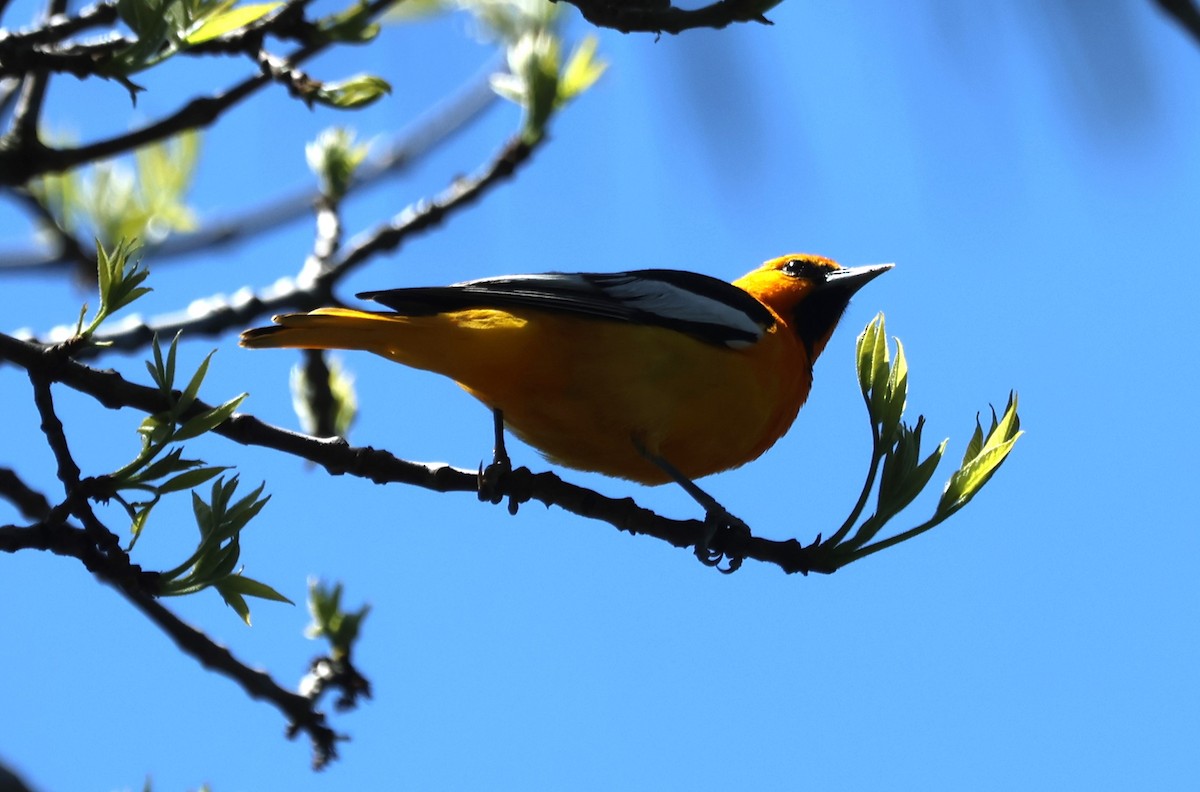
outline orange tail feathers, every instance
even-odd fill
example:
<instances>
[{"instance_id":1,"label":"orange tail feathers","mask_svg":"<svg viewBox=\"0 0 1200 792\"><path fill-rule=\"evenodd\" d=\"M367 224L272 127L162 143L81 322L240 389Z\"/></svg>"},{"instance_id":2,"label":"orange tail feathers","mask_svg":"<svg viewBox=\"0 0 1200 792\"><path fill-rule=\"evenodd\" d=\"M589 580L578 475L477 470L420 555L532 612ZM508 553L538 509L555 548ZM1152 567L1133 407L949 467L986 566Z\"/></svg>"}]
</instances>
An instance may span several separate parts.
<instances>
[{"instance_id":1,"label":"orange tail feathers","mask_svg":"<svg viewBox=\"0 0 1200 792\"><path fill-rule=\"evenodd\" d=\"M240 337L240 346L250 348L355 349L382 353L389 345L398 318L390 315L337 308L322 308L307 314L288 314L273 317L274 326L245 330Z\"/></svg>"}]
</instances>

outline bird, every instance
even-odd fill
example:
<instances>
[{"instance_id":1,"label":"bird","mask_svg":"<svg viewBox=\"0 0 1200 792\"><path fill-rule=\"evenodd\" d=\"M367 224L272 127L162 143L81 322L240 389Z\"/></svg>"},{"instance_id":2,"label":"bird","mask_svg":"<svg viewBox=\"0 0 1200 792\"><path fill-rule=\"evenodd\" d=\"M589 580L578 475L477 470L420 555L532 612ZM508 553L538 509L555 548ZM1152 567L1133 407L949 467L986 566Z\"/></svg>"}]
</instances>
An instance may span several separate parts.
<instances>
[{"instance_id":1,"label":"bird","mask_svg":"<svg viewBox=\"0 0 1200 792\"><path fill-rule=\"evenodd\" d=\"M732 283L687 270L648 269L608 273L549 273L492 277L435 287L411 287L357 294L389 310L368 311L336 306L273 317L274 325L246 330L239 339L242 347L366 350L403 365L446 375L494 412L499 440L504 427L556 464L651 485L677 482L706 509L706 515L737 521L695 483L696 479L740 466L759 457L789 430L812 387L814 363L826 347L853 294L893 264L844 267L828 258L807 253L775 257Z\"/></svg>"}]
</instances>

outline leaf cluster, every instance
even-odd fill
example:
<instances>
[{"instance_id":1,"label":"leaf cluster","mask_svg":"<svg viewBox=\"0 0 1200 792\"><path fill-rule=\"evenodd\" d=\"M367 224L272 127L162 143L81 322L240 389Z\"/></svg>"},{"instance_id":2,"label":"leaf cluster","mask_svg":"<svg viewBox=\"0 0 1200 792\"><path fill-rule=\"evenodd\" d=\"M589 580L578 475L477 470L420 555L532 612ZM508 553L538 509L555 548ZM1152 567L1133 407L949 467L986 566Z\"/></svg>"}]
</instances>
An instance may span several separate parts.
<instances>
[{"instance_id":1,"label":"leaf cluster","mask_svg":"<svg viewBox=\"0 0 1200 792\"><path fill-rule=\"evenodd\" d=\"M873 447L867 478L855 506L840 528L817 546L834 569L912 538L945 521L976 496L1009 455L1021 434L1016 393L1010 393L1004 413L998 418L993 408L989 429L985 430L976 415L976 426L958 469L949 478L931 517L912 528L878 540L881 530L925 490L944 455L948 440L943 440L925 456L921 449L925 418L919 415L914 425L905 423L903 417L907 402L909 370L902 343L897 338L894 358L890 351L882 312L867 325L856 341L856 364L859 383L871 424ZM875 495L875 509L868 517L859 521L873 491Z\"/></svg>"}]
</instances>

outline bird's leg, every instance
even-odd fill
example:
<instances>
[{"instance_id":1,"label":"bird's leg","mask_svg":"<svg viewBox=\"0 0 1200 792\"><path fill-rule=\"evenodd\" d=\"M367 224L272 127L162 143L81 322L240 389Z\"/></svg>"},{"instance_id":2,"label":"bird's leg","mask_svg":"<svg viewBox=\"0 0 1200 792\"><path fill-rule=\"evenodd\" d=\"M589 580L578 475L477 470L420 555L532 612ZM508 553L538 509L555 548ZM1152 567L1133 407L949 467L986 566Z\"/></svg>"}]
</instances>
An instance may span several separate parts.
<instances>
[{"instance_id":1,"label":"bird's leg","mask_svg":"<svg viewBox=\"0 0 1200 792\"><path fill-rule=\"evenodd\" d=\"M503 493L499 483L511 472L511 462L505 447L503 412L497 408L493 408L494 434L493 461L485 468L481 462L479 470L478 491L480 500L498 504L503 500Z\"/></svg>"},{"instance_id":2,"label":"bird's leg","mask_svg":"<svg viewBox=\"0 0 1200 792\"><path fill-rule=\"evenodd\" d=\"M478 476L478 497L482 501L498 504L505 498L504 485L513 472L511 463L505 445L503 410L493 408L494 438L493 461L485 468L481 463ZM520 499L514 495L510 497L508 509L511 514L516 514L519 503L528 497Z\"/></svg>"},{"instance_id":3,"label":"bird's leg","mask_svg":"<svg viewBox=\"0 0 1200 792\"><path fill-rule=\"evenodd\" d=\"M742 564L744 558L711 549L710 544L720 529L730 529L749 536L751 532L747 524L729 512L713 497L680 471L666 459L648 451L639 442L635 441L635 446L640 454L663 471L698 503L705 509L704 534L701 540L696 543L695 552L698 559L707 566L717 567L721 572L728 574L737 570ZM729 566L723 569L718 565L728 557Z\"/></svg>"}]
</instances>

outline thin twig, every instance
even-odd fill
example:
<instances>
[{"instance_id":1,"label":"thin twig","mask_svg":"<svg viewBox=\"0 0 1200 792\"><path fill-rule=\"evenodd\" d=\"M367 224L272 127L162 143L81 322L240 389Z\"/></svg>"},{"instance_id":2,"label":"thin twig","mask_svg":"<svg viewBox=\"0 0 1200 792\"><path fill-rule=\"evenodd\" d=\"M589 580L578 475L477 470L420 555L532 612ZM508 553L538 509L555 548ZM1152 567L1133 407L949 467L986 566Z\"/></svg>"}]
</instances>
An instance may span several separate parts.
<instances>
[{"instance_id":1,"label":"thin twig","mask_svg":"<svg viewBox=\"0 0 1200 792\"><path fill-rule=\"evenodd\" d=\"M396 249L410 236L437 226L452 213L476 202L491 188L512 177L518 168L529 160L537 144L530 144L518 136L511 139L483 171L472 178L458 180L431 201L407 208L386 225L351 240L340 258L330 269L326 277L335 283L374 255Z\"/></svg>"},{"instance_id":2,"label":"thin twig","mask_svg":"<svg viewBox=\"0 0 1200 792\"><path fill-rule=\"evenodd\" d=\"M52 237L57 248L55 258L76 272L95 272L97 264L94 252L86 250L75 236L63 226L60 218L55 217L51 210L28 189L17 189L11 192L21 204L27 209L41 229Z\"/></svg>"},{"instance_id":3,"label":"thin twig","mask_svg":"<svg viewBox=\"0 0 1200 792\"><path fill-rule=\"evenodd\" d=\"M246 289L229 296L215 295L203 301L194 301L186 310L145 321L136 318L130 324L97 335L107 346L82 349L78 357L85 358L111 350L134 351L148 345L155 336L172 337L181 331L193 336L215 336L246 325L263 316L279 313L311 310L331 302L333 287L353 269L379 253L394 249L410 236L433 228L455 212L475 202L488 190L510 178L516 169L530 158L534 148L515 137L481 173L470 179L460 179L434 199L406 209L384 226L350 241L320 274L302 281L279 281L267 291L255 294ZM66 328L51 330L51 337L64 336Z\"/></svg>"},{"instance_id":4,"label":"thin twig","mask_svg":"<svg viewBox=\"0 0 1200 792\"><path fill-rule=\"evenodd\" d=\"M193 99L174 113L137 130L77 147L65 148L33 147L20 138L9 142L7 149L0 149L0 184L22 184L39 175L67 170L87 162L109 158L173 136L187 130L209 126L228 110L273 81L273 73L292 68L326 49L335 42L323 40L303 45L284 58L273 64L269 73L261 73L246 79L223 92ZM372 17L386 10L396 0L370 0L367 13Z\"/></svg>"},{"instance_id":5,"label":"thin twig","mask_svg":"<svg viewBox=\"0 0 1200 792\"><path fill-rule=\"evenodd\" d=\"M449 100L441 103L386 145L359 168L346 195L354 196L387 179L403 173L421 157L448 142L496 102L497 96L490 87L488 76L494 67L490 62ZM162 242L146 244L142 255L156 266L198 252L211 253L226 246L242 243L283 225L308 216L319 195L318 190L307 188L272 200L258 207L243 209L209 223L193 233L172 235ZM31 250L0 253L0 276L24 272L53 273L74 264L68 252Z\"/></svg>"},{"instance_id":6,"label":"thin twig","mask_svg":"<svg viewBox=\"0 0 1200 792\"><path fill-rule=\"evenodd\" d=\"M121 593L172 639L181 650L195 658L205 667L234 679L250 697L269 701L289 719L289 736L301 731L308 735L312 744L314 768L321 769L337 756L336 744L341 738L328 726L324 713L315 708L315 702L306 697L285 689L268 674L251 668L237 659L227 648L215 642L204 633L190 626L152 597L140 591L120 587Z\"/></svg>"},{"instance_id":7,"label":"thin twig","mask_svg":"<svg viewBox=\"0 0 1200 792\"><path fill-rule=\"evenodd\" d=\"M316 708L315 701L285 689L264 672L251 668L239 660L228 650L200 631L188 625L148 593L146 582L157 577L129 563L114 563L114 557L97 549L92 541L90 532L61 521L48 521L29 526L0 526L0 552L15 552L31 549L39 549L78 559L100 580L113 587L172 639L183 652L193 657L204 667L216 671L233 680L251 697L269 701L289 719L289 734L302 731L309 735L314 752L313 765L321 768L336 756L336 743L340 738L327 724L323 713ZM141 574L135 577L128 574L131 568Z\"/></svg>"}]
</instances>

